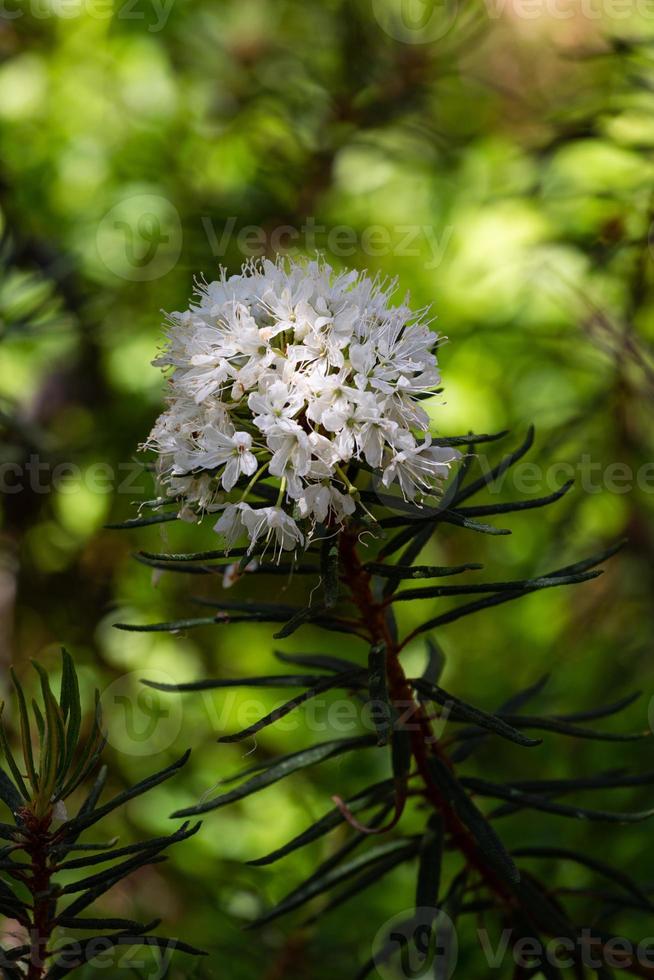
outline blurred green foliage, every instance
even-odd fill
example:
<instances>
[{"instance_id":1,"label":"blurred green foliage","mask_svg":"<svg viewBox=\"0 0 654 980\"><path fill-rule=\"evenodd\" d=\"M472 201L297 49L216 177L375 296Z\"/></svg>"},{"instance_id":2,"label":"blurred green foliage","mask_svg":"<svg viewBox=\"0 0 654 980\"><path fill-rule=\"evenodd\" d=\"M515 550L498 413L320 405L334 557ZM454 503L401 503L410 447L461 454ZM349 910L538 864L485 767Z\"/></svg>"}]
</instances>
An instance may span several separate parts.
<instances>
[{"instance_id":1,"label":"blurred green foliage","mask_svg":"<svg viewBox=\"0 0 654 980\"><path fill-rule=\"evenodd\" d=\"M548 5L526 17L520 1L437 7L423 23L395 0L170 0L169 4L31 0L0 18L0 203L4 240L0 289L0 413L3 491L0 507L0 657L20 670L36 654L57 670L56 643L72 648L84 683L105 689L114 782L135 781L148 770L194 745L193 760L181 776L131 807L114 829L124 840L169 830L168 813L195 800L241 763L243 748L214 744L219 730L246 724L254 700L245 692L167 700L139 688L140 677L176 680L272 670L271 628L236 625L180 635L116 633L117 619L166 620L187 612L189 598L220 586L155 575L129 557L135 549L190 551L212 545L211 527L161 525L122 534L102 528L108 520L125 520L153 489L137 453L163 400L162 380L150 363L160 341L161 309L184 309L197 274L213 278L220 263L235 272L246 257L285 248L397 277L416 305L433 304L437 328L450 338L441 351L446 396L432 408L435 431L446 435L511 428L517 443L530 421L538 428L534 465L500 487L501 499L545 493L575 475L577 487L554 508L511 518L512 538L490 539L449 529L431 549L434 562L482 561L498 580L538 573L625 535L629 544L600 579L579 589L550 591L445 628L439 639L448 656L446 685L489 709L546 671L553 674L544 704L558 712L577 710L635 686L651 691L654 566L653 308L651 226L654 215L654 34L651 14L615 15L611 4ZM330 844L311 847L268 869L249 869L240 862L272 850L360 783L350 759L326 765L215 815L165 866L143 871L140 883L106 898L106 909L141 918L150 893L170 932L211 950L211 963L192 975L241 978L352 976L379 925L412 901L412 879L404 871L329 919L317 934L277 923L253 942L240 926L309 871ZM556 842L585 843L653 876L646 826L621 830L549 822ZM636 759L634 747L574 746L547 739L537 758L543 775L619 766ZM262 736L259 751L272 753L331 736L299 716ZM540 817L514 817L516 841L534 840ZM648 694L629 711L633 728L647 727ZM308 631L286 649L331 648ZM637 939L647 933L647 922L635 915L623 928ZM255 715L283 699L257 691ZM524 772L518 749L501 762L508 772ZM552 882L579 887L587 878L571 880L552 865ZM437 599L402 614L432 616ZM643 803L644 792L627 791L624 803ZM485 771L498 763L492 753L479 759ZM280 597L296 586L279 579Z\"/></svg>"}]
</instances>

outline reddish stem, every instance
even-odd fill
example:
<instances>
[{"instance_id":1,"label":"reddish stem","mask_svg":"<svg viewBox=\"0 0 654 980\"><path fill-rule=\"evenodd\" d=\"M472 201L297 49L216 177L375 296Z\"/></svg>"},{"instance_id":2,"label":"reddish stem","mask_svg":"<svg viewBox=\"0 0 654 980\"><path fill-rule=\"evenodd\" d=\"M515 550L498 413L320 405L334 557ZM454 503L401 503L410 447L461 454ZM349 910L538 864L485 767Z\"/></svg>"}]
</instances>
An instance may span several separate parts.
<instances>
[{"instance_id":1,"label":"reddish stem","mask_svg":"<svg viewBox=\"0 0 654 980\"><path fill-rule=\"evenodd\" d=\"M340 553L343 579L349 588L354 602L360 612L362 624L369 634L372 644L384 643L387 653L387 676L390 699L402 714L409 706L411 711L409 730L413 756L424 787L423 795L441 816L446 830L464 857L468 866L475 870L488 887L501 898L503 904L515 905L516 899L510 889L487 863L476 842L455 811L434 782L429 763L431 753L451 768L451 761L442 751L431 725L431 720L409 684L398 654L404 645L394 640L387 622L384 601L375 599L371 586L371 575L365 568L359 558L357 547L358 540L355 532L347 530L340 534Z\"/></svg>"},{"instance_id":2,"label":"reddish stem","mask_svg":"<svg viewBox=\"0 0 654 980\"><path fill-rule=\"evenodd\" d=\"M32 916L32 925L30 931L30 953L26 980L41 980L44 975L48 943L53 930L53 916L55 904L51 894L51 878L53 871L50 865L49 857L52 844L50 829L52 817L51 813L40 819L27 809L22 812L23 848L29 856L31 865L31 874L25 881L33 899Z\"/></svg>"}]
</instances>

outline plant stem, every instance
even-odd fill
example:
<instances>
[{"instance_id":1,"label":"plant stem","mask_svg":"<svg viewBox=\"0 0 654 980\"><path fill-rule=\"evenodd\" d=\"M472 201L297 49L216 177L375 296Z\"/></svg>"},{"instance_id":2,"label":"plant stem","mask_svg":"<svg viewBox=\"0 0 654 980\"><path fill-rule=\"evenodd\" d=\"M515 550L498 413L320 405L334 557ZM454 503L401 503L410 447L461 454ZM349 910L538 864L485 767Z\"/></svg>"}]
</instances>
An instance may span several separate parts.
<instances>
[{"instance_id":1,"label":"plant stem","mask_svg":"<svg viewBox=\"0 0 654 980\"><path fill-rule=\"evenodd\" d=\"M423 784L423 795L442 817L445 828L466 860L467 866L477 872L489 889L497 895L505 905L516 905L516 897L509 887L487 863L476 842L451 805L434 782L429 764L430 753L434 755L451 768L450 760L442 751L428 715L409 684L399 657L402 645L395 640L388 625L384 601L375 599L371 585L371 575L360 560L357 548L358 540L356 531L347 529L340 534L340 553L343 579L349 588L354 602L360 613L362 626L370 633L371 644L384 643L387 653L387 678L390 698L400 714L410 718L409 729L413 757Z\"/></svg>"},{"instance_id":2,"label":"plant stem","mask_svg":"<svg viewBox=\"0 0 654 980\"><path fill-rule=\"evenodd\" d=\"M26 884L32 896L33 903L32 914L32 927L30 931L30 950L26 980L43 980L47 953L47 945L53 929L53 916L55 904L51 894L51 876L53 872L49 860L52 840L50 830L52 815L50 811L42 818L38 818L27 809L23 814L23 848L29 856L31 865L31 874L26 880Z\"/></svg>"}]
</instances>

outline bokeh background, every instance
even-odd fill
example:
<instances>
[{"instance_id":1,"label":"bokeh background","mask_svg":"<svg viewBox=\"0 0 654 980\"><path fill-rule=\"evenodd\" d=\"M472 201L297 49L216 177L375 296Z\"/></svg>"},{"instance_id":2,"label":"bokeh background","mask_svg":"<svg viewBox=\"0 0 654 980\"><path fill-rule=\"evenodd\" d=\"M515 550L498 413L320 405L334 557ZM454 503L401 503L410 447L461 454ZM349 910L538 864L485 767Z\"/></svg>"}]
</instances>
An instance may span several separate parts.
<instances>
[{"instance_id":1,"label":"bokeh background","mask_svg":"<svg viewBox=\"0 0 654 980\"><path fill-rule=\"evenodd\" d=\"M418 307L432 303L436 328L450 339L441 351L445 398L431 406L436 433L511 431L506 446L517 444L532 421L537 430L533 467L495 489L499 499L535 496L575 476L575 489L551 509L510 516L511 537L489 538L454 528L440 533L430 552L434 561L481 561L497 580L540 573L626 536L629 542L600 579L574 590L551 590L446 627L438 638L448 658L444 685L488 709L548 671L552 676L538 707L568 713L640 688L645 692L622 725L646 729L653 676L654 322L651 234L654 215L654 11L647 4L588 0L432 2L423 0L30 0L4 6L0 19L0 219L3 243L0 276L0 659L28 676L29 657L39 657L56 674L61 642L73 652L88 696L99 686L110 722L109 756L114 784L135 781L192 745L193 759L181 776L136 804L111 828L125 840L167 830L171 810L193 802L241 764L252 746L217 746L215 738L284 699L273 694L162 698L142 692L140 677L173 680L274 672L272 628L235 625L172 635L119 633L112 623L164 621L189 612L191 596L219 591L220 581L156 575L132 559L133 552L211 548L212 526L168 525L118 532L104 526L133 516L153 489L138 450L163 402L163 382L150 362L161 343L162 311L185 308L196 276L215 277L219 264L234 272L248 256L287 251L396 277ZM346 795L378 775L375 760L347 758L282 783L232 808L208 815L202 832L160 865L110 894L104 908L136 916L161 914L168 933L206 947L211 957L196 970L179 961L170 976L257 978L352 976L381 924L412 902L412 875L402 870L312 930L291 917L255 936L242 930L250 918L307 874L335 843L322 841L265 870L242 864L280 844L326 810L332 793ZM531 816L504 821L511 841L577 844L654 878L648 824L622 829ZM610 746L548 738L529 768L519 750L488 751L476 764L488 775L574 773L648 763L648 744ZM312 721L298 715L293 723L266 730L255 751L268 755L334 736L324 716ZM614 792L607 806L652 806L651 790ZM284 648L335 650L334 642L306 630ZM589 877L551 865L552 885L584 889ZM635 911L621 925L637 941L648 934L647 919ZM457 976L480 975L464 936ZM339 638L338 652L361 658L363 650ZM294 589L281 579L272 582L283 602ZM434 615L436 600L406 615ZM136 975L155 976L147 962ZM246 580L232 594L252 592Z\"/></svg>"}]
</instances>

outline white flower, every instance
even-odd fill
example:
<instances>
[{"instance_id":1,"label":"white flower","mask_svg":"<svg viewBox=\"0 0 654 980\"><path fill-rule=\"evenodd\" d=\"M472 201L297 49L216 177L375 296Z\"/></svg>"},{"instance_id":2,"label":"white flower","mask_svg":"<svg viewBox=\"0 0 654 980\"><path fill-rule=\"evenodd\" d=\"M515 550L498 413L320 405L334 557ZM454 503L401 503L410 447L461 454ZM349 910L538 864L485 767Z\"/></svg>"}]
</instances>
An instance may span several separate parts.
<instances>
[{"instance_id":1,"label":"white flower","mask_svg":"<svg viewBox=\"0 0 654 980\"><path fill-rule=\"evenodd\" d=\"M272 454L269 466L269 470L272 475L278 477L285 477L289 470L296 476L305 476L310 466L311 452L311 445L309 437L299 424L291 419L279 419L276 424L268 429L267 436L267 442Z\"/></svg>"},{"instance_id":2,"label":"white flower","mask_svg":"<svg viewBox=\"0 0 654 980\"><path fill-rule=\"evenodd\" d=\"M431 447L431 438L428 434L421 445L407 446L408 440L404 440L405 447L395 452L383 473L382 482L387 488L396 478L406 499L414 500L418 495L428 493L447 476L452 459L452 450L445 447Z\"/></svg>"},{"instance_id":3,"label":"white flower","mask_svg":"<svg viewBox=\"0 0 654 980\"><path fill-rule=\"evenodd\" d=\"M355 510L355 501L351 496L343 494L334 485L322 484L314 484L306 487L298 499L298 507L301 518L311 517L319 523L324 524L327 520L330 514L334 514L340 522L347 516L351 516Z\"/></svg>"},{"instance_id":4,"label":"white flower","mask_svg":"<svg viewBox=\"0 0 654 980\"><path fill-rule=\"evenodd\" d=\"M304 537L294 520L280 506L255 508L244 502L228 505L214 527L215 532L225 538L226 552L232 549L236 541L246 532L250 542L249 551L252 551L259 538L264 537L267 544L272 538L276 548L280 550L291 550L304 543Z\"/></svg>"},{"instance_id":5,"label":"white flower","mask_svg":"<svg viewBox=\"0 0 654 980\"><path fill-rule=\"evenodd\" d=\"M230 551L243 533L245 528L243 521L244 512L251 510L249 505L243 502L235 504L228 504L225 508L219 519L214 526L214 531L218 534L224 537L226 546L225 548L226 552Z\"/></svg>"},{"instance_id":6,"label":"white flower","mask_svg":"<svg viewBox=\"0 0 654 980\"><path fill-rule=\"evenodd\" d=\"M292 550L298 545L303 545L304 538L295 521L282 508L278 507L266 507L255 510L251 508L243 512L243 522L247 529L251 541L250 550L252 550L258 538L265 536L266 543L274 538L275 546L282 550Z\"/></svg>"},{"instance_id":7,"label":"white flower","mask_svg":"<svg viewBox=\"0 0 654 980\"><path fill-rule=\"evenodd\" d=\"M250 476L257 471L257 461L255 456L252 452L252 437L246 432L225 433L210 425L202 434L200 440L202 450L197 456L195 465L207 470L223 467L221 481L225 491L231 491L242 475Z\"/></svg>"},{"instance_id":8,"label":"white flower","mask_svg":"<svg viewBox=\"0 0 654 980\"><path fill-rule=\"evenodd\" d=\"M335 273L325 262L248 262L240 275L200 284L189 310L168 316L168 347L154 362L170 370L168 407L157 420L147 444L159 453L159 478L186 518L222 510L214 530L224 538L228 552L240 537L249 540L249 550L272 543L277 552L305 546L318 525L339 526L354 514L359 496L351 480L364 479L367 469L381 473L383 486L397 485L404 498L418 501L438 491L458 453L431 443L428 416L419 400L441 383L435 351L439 338L428 326L426 311L412 312L407 302L394 306L391 297L396 284L355 272Z\"/></svg>"},{"instance_id":9,"label":"white flower","mask_svg":"<svg viewBox=\"0 0 654 980\"><path fill-rule=\"evenodd\" d=\"M248 405L254 416L253 420L255 425L264 433L273 429L283 419L292 419L304 407L304 400L300 394L290 392L288 385L279 380L275 380L269 387L262 392L254 392L249 395Z\"/></svg>"}]
</instances>

